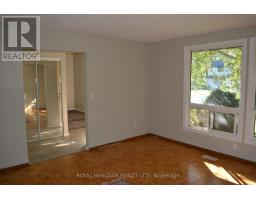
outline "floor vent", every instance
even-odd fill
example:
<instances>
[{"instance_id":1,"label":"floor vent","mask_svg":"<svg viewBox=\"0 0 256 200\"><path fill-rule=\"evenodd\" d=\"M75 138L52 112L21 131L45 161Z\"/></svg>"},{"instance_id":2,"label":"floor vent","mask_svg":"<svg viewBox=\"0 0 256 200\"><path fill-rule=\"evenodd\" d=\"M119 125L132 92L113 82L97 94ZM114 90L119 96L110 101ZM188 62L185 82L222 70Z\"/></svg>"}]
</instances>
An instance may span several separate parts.
<instances>
[{"instance_id":1,"label":"floor vent","mask_svg":"<svg viewBox=\"0 0 256 200\"><path fill-rule=\"evenodd\" d=\"M211 156L207 155L203 155L202 158L212 161L217 161L218 159L218 158Z\"/></svg>"}]
</instances>

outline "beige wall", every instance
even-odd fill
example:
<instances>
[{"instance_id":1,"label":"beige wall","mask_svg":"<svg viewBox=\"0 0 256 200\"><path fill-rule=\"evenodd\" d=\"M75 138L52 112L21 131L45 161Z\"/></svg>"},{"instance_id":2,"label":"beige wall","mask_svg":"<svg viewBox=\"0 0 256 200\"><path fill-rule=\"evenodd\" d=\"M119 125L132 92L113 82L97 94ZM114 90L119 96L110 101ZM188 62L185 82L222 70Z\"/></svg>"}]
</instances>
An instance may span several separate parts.
<instances>
[{"instance_id":1,"label":"beige wall","mask_svg":"<svg viewBox=\"0 0 256 200\"><path fill-rule=\"evenodd\" d=\"M202 147L227 154L254 161L256 161L256 146L240 143L236 143L226 140L198 134L190 132L186 132L182 130L183 116L183 94L184 79L183 81L184 73L184 46L198 44L242 38L247 38L256 36L256 27L251 27L253 28L240 29L195 36L155 43L149 45L150 51L150 127L150 131L165 137Z\"/></svg>"}]
</instances>

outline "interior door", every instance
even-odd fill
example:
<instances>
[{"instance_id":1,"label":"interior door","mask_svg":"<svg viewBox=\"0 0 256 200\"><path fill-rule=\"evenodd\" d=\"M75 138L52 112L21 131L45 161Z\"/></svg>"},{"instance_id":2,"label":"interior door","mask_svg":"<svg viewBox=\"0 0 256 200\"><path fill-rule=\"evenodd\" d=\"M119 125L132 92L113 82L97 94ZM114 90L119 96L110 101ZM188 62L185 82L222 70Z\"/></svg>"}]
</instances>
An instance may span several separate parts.
<instances>
[{"instance_id":1,"label":"interior door","mask_svg":"<svg viewBox=\"0 0 256 200\"><path fill-rule=\"evenodd\" d=\"M61 66L60 62L54 61L41 61L37 62L23 62L24 88L24 101L26 120L27 135L28 141L32 141L54 137L61 136L63 135L63 128L62 105L62 99L61 70Z\"/></svg>"},{"instance_id":2,"label":"interior door","mask_svg":"<svg viewBox=\"0 0 256 200\"><path fill-rule=\"evenodd\" d=\"M39 140L39 126L38 121L39 123L38 114L38 101L37 94L38 90L37 85L37 71L36 62L24 62L23 65L23 70L24 90L24 108L25 112L26 130L28 142L29 141Z\"/></svg>"},{"instance_id":3,"label":"interior door","mask_svg":"<svg viewBox=\"0 0 256 200\"><path fill-rule=\"evenodd\" d=\"M62 106L61 79L61 68L60 62L54 61L41 61L37 63L38 73L38 79L43 81L38 82L39 91L39 95L40 115L39 114L40 120L40 139L52 137L63 136L62 110Z\"/></svg>"}]
</instances>

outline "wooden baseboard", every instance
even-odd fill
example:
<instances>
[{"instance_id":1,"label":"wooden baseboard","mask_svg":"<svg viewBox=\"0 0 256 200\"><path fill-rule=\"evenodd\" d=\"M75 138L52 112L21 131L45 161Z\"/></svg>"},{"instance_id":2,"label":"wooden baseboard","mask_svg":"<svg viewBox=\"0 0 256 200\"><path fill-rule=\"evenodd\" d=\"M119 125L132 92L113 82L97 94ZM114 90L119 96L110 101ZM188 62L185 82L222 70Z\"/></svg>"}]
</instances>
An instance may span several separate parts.
<instances>
[{"instance_id":1,"label":"wooden baseboard","mask_svg":"<svg viewBox=\"0 0 256 200\"><path fill-rule=\"evenodd\" d=\"M224 157L230 158L240 161L245 162L252 165L256 165L256 162L255 162L248 160L237 157L230 155L219 152L212 150L207 149L202 147L199 147L194 145L179 141L172 139L162 136L157 135L155 134L151 134L155 136L156 136L161 139L171 142L183 145L191 148L198 149L198 150L217 155Z\"/></svg>"},{"instance_id":2,"label":"wooden baseboard","mask_svg":"<svg viewBox=\"0 0 256 200\"><path fill-rule=\"evenodd\" d=\"M105 147L111 145L112 145L123 142L132 141L148 135L155 135L151 133L146 133L141 135L140 135L125 139L109 143L104 144L89 148L88 150L94 150Z\"/></svg>"},{"instance_id":3,"label":"wooden baseboard","mask_svg":"<svg viewBox=\"0 0 256 200\"><path fill-rule=\"evenodd\" d=\"M169 138L157 135L153 133L147 133L140 135L114 142L108 143L90 148L86 150L92 151L90 150L96 150L102 148L103 148L109 145L113 145L117 143L127 142L139 139L140 138L147 136L153 136L159 139L166 140L166 141L182 145L188 147L192 148L197 149L204 152L217 155L222 157L225 158L229 158L244 162L256 166L256 162L240 158L226 154L215 151L200 147L190 144L179 141ZM23 164L14 166L6 168L0 169L0 172L4 172L15 169L18 169L30 166L29 163L25 163ZM82 153L80 152L75 152L78 153Z\"/></svg>"},{"instance_id":4,"label":"wooden baseboard","mask_svg":"<svg viewBox=\"0 0 256 200\"><path fill-rule=\"evenodd\" d=\"M17 165L5 168L1 169L0 168L0 172L4 172L16 169L18 169L30 166L29 163L25 163L23 164Z\"/></svg>"},{"instance_id":5,"label":"wooden baseboard","mask_svg":"<svg viewBox=\"0 0 256 200\"><path fill-rule=\"evenodd\" d=\"M226 154L215 151L200 147L190 144L179 141L165 137L157 135L158 134L151 133L147 133L145 134L133 137L118 141L104 144L102 145L96 146L89 149L87 150L93 150L105 147L111 145L113 145L117 143L130 141L138 139L145 136L155 136L153 137L159 138L165 140L169 142L171 142L185 146L203 151L207 153L214 154L220 156L237 160L248 163L249 164L256 165L256 162L255 162L248 160L240 158Z\"/></svg>"}]
</instances>

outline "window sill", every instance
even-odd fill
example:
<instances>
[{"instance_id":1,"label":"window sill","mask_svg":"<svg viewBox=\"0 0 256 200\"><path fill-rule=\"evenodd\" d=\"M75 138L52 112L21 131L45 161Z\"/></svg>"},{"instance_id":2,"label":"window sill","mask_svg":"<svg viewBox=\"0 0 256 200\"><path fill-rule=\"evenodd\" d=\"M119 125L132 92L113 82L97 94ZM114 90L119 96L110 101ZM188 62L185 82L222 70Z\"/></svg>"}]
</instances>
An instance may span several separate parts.
<instances>
[{"instance_id":1,"label":"window sill","mask_svg":"<svg viewBox=\"0 0 256 200\"><path fill-rule=\"evenodd\" d=\"M227 140L235 142L241 142L242 144L243 140L242 142L242 137L239 136L241 135L236 134L236 135L232 133L227 133L219 131L209 130L203 130L203 129L201 130L197 128L193 128L186 126L187 127L183 127L183 131L187 132L188 133L190 132L199 134L201 135L213 137ZM256 140L255 141L256 143Z\"/></svg>"}]
</instances>

